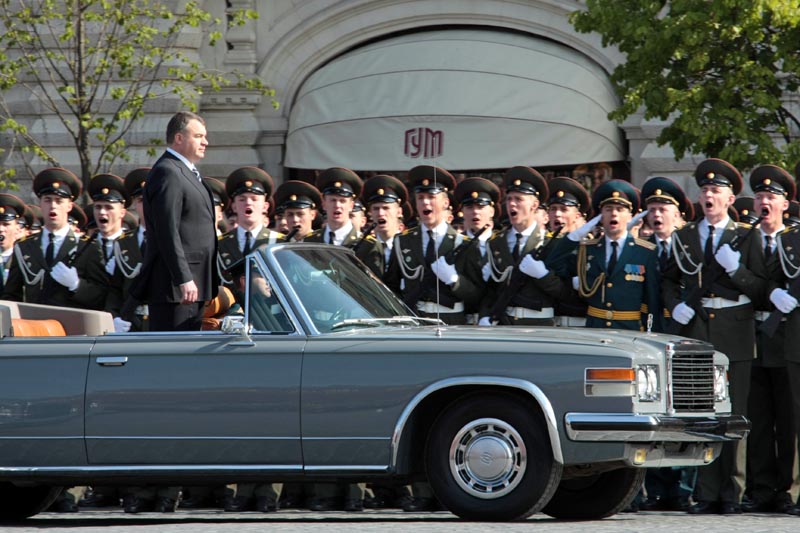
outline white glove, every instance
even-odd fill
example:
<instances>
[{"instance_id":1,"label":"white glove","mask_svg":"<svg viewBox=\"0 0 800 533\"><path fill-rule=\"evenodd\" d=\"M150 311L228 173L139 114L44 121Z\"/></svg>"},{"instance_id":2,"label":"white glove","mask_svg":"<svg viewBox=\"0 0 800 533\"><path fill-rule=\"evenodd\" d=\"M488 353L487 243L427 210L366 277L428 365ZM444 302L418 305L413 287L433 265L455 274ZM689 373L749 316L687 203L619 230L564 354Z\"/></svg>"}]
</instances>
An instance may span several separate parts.
<instances>
[{"instance_id":1,"label":"white glove","mask_svg":"<svg viewBox=\"0 0 800 533\"><path fill-rule=\"evenodd\" d=\"M546 276L549 272L543 261L537 260L528 254L524 256L519 265L520 271L528 276L536 279L540 279Z\"/></svg>"},{"instance_id":2,"label":"white glove","mask_svg":"<svg viewBox=\"0 0 800 533\"><path fill-rule=\"evenodd\" d=\"M57 282L67 288L72 292L76 291L80 282L76 267L68 267L62 262L58 262L52 269L50 273L52 278Z\"/></svg>"},{"instance_id":3,"label":"white glove","mask_svg":"<svg viewBox=\"0 0 800 533\"><path fill-rule=\"evenodd\" d=\"M487 317L481 317L478 322L477 326L493 326L492 322L490 317L486 316Z\"/></svg>"},{"instance_id":4,"label":"white glove","mask_svg":"<svg viewBox=\"0 0 800 533\"><path fill-rule=\"evenodd\" d=\"M649 211L645 209L639 213L632 217L631 221L627 224L627 230L629 231L638 224L640 220L644 218L648 213Z\"/></svg>"},{"instance_id":5,"label":"white glove","mask_svg":"<svg viewBox=\"0 0 800 533\"><path fill-rule=\"evenodd\" d=\"M579 278L578 276L574 276L573 278L572 276L572 285L573 289L577 291L579 288L579 282L580 284Z\"/></svg>"},{"instance_id":6,"label":"white glove","mask_svg":"<svg viewBox=\"0 0 800 533\"><path fill-rule=\"evenodd\" d=\"M798 300L789 294L787 290L779 288L775 288L771 293L769 299L781 313L787 314L793 311L798 305Z\"/></svg>"},{"instance_id":7,"label":"white glove","mask_svg":"<svg viewBox=\"0 0 800 533\"><path fill-rule=\"evenodd\" d=\"M729 275L734 273L740 266L741 253L732 249L727 243L718 249L715 255L716 260L725 270Z\"/></svg>"},{"instance_id":8,"label":"white glove","mask_svg":"<svg viewBox=\"0 0 800 533\"><path fill-rule=\"evenodd\" d=\"M487 283L489 279L491 274L491 268L492 268L489 262L487 260L487 263L483 265L482 269L481 269L483 281Z\"/></svg>"},{"instance_id":9,"label":"white glove","mask_svg":"<svg viewBox=\"0 0 800 533\"><path fill-rule=\"evenodd\" d=\"M115 333L124 333L129 332L131 326L131 322L126 321L118 317L113 317L114 329Z\"/></svg>"},{"instance_id":10,"label":"white glove","mask_svg":"<svg viewBox=\"0 0 800 533\"><path fill-rule=\"evenodd\" d=\"M683 325L687 325L695 316L695 311L689 306L685 303L681 302L672 310L671 317L677 322Z\"/></svg>"},{"instance_id":11,"label":"white glove","mask_svg":"<svg viewBox=\"0 0 800 533\"><path fill-rule=\"evenodd\" d=\"M589 234L596 226L600 221L602 216L601 214L596 216L579 228L573 231L568 234L567 238L574 242L579 242Z\"/></svg>"},{"instance_id":12,"label":"white glove","mask_svg":"<svg viewBox=\"0 0 800 533\"><path fill-rule=\"evenodd\" d=\"M444 256L440 256L435 262L431 264L431 268L436 276L444 283L448 285L455 284L458 280L458 274L454 265L448 264Z\"/></svg>"}]
</instances>

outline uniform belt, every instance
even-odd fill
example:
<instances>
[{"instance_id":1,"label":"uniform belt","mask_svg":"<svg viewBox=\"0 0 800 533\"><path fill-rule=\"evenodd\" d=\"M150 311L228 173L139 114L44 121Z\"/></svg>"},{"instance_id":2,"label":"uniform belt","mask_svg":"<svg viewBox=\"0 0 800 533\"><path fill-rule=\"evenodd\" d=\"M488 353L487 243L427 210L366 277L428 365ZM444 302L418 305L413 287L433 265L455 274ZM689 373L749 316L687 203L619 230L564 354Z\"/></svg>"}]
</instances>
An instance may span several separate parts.
<instances>
[{"instance_id":1,"label":"uniform belt","mask_svg":"<svg viewBox=\"0 0 800 533\"><path fill-rule=\"evenodd\" d=\"M149 309L147 304L143 304L136 307L135 312L136 315L143 316L148 316L149 314Z\"/></svg>"},{"instance_id":2,"label":"uniform belt","mask_svg":"<svg viewBox=\"0 0 800 533\"><path fill-rule=\"evenodd\" d=\"M555 316L555 325L561 327L584 327L586 324L586 317L561 316Z\"/></svg>"},{"instance_id":3,"label":"uniform belt","mask_svg":"<svg viewBox=\"0 0 800 533\"><path fill-rule=\"evenodd\" d=\"M633 320L637 321L641 320L641 310L631 311L618 311L606 310L590 306L587 308L587 315L593 317L611 321L611 320L618 321L629 321Z\"/></svg>"},{"instance_id":4,"label":"uniform belt","mask_svg":"<svg viewBox=\"0 0 800 533\"><path fill-rule=\"evenodd\" d=\"M530 318L533 319L546 319L554 317L554 309L551 307L543 308L540 310L535 310L522 307L507 307L505 311L506 315L518 319Z\"/></svg>"},{"instance_id":5,"label":"uniform belt","mask_svg":"<svg viewBox=\"0 0 800 533\"><path fill-rule=\"evenodd\" d=\"M767 320L772 313L771 311L755 311L754 315L755 321L759 322L763 322ZM786 320L786 316L784 315L781 320L781 322L785 322Z\"/></svg>"},{"instance_id":6,"label":"uniform belt","mask_svg":"<svg viewBox=\"0 0 800 533\"><path fill-rule=\"evenodd\" d=\"M439 313L443 314L452 313L462 313L464 310L464 306L463 302L456 302L452 308L432 302L426 301L418 301L416 305L418 311L429 313Z\"/></svg>"},{"instance_id":7,"label":"uniform belt","mask_svg":"<svg viewBox=\"0 0 800 533\"><path fill-rule=\"evenodd\" d=\"M736 307L750 303L752 301L745 295L740 295L738 300L731 300L720 297L706 298L702 298L702 305L704 308L717 309L721 309L731 307Z\"/></svg>"}]
</instances>

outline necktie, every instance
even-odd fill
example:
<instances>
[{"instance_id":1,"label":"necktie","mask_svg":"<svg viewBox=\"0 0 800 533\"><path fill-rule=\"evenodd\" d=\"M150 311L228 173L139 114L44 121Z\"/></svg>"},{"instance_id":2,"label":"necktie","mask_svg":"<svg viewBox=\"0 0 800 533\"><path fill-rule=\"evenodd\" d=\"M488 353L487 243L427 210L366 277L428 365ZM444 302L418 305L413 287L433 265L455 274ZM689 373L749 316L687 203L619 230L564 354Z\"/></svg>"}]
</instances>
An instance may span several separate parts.
<instances>
[{"instance_id":1,"label":"necktie","mask_svg":"<svg viewBox=\"0 0 800 533\"><path fill-rule=\"evenodd\" d=\"M435 262L436 258L435 256L436 254L434 236L432 230L427 230L428 238L428 242L426 246L425 255L425 261L428 266Z\"/></svg>"},{"instance_id":2,"label":"necktie","mask_svg":"<svg viewBox=\"0 0 800 533\"><path fill-rule=\"evenodd\" d=\"M610 256L608 260L607 271L609 274L612 273L617 263L617 257L618 241L611 241L612 250Z\"/></svg>"},{"instance_id":3,"label":"necktie","mask_svg":"<svg viewBox=\"0 0 800 533\"><path fill-rule=\"evenodd\" d=\"M660 248L660 252L658 258L659 262L659 266L662 272L664 272L667 266L669 255L667 251L667 241L663 240L659 242Z\"/></svg>"},{"instance_id":4,"label":"necktie","mask_svg":"<svg viewBox=\"0 0 800 533\"><path fill-rule=\"evenodd\" d=\"M704 250L704 261L706 265L713 264L714 258L714 250L713 252L714 245L713 240L715 227L712 225L708 225L709 232L708 237L705 243Z\"/></svg>"},{"instance_id":5,"label":"necktie","mask_svg":"<svg viewBox=\"0 0 800 533\"><path fill-rule=\"evenodd\" d=\"M200 174L197 168L195 167L194 166L191 170L193 173L202 184L202 179Z\"/></svg>"},{"instance_id":6,"label":"necktie","mask_svg":"<svg viewBox=\"0 0 800 533\"><path fill-rule=\"evenodd\" d=\"M245 256L249 254L251 250L252 243L251 241L252 237L250 231L246 231L245 234L245 240L244 247L242 252Z\"/></svg>"},{"instance_id":7,"label":"necktie","mask_svg":"<svg viewBox=\"0 0 800 533\"><path fill-rule=\"evenodd\" d=\"M765 235L765 240L764 255L767 260L771 258L773 252L772 247L772 237L769 235Z\"/></svg>"},{"instance_id":8,"label":"necktie","mask_svg":"<svg viewBox=\"0 0 800 533\"><path fill-rule=\"evenodd\" d=\"M0 258L0 289L1 291L4 287L5 277L5 259L1 257Z\"/></svg>"},{"instance_id":9,"label":"necktie","mask_svg":"<svg viewBox=\"0 0 800 533\"><path fill-rule=\"evenodd\" d=\"M515 237L516 240L512 254L515 263L519 263L520 255L521 240L523 236L520 232L516 232Z\"/></svg>"},{"instance_id":10,"label":"necktie","mask_svg":"<svg viewBox=\"0 0 800 533\"><path fill-rule=\"evenodd\" d=\"M336 244L335 243L334 238L335 237L334 232L329 230L328 233L328 243L332 245Z\"/></svg>"},{"instance_id":11,"label":"necktie","mask_svg":"<svg viewBox=\"0 0 800 533\"><path fill-rule=\"evenodd\" d=\"M54 261L54 235L52 232L48 232L49 239L45 254L45 261L48 269L52 268Z\"/></svg>"},{"instance_id":12,"label":"necktie","mask_svg":"<svg viewBox=\"0 0 800 533\"><path fill-rule=\"evenodd\" d=\"M104 260L107 263L109 260L111 255L109 251L109 239L104 237L102 238L101 238L103 250L103 254Z\"/></svg>"}]
</instances>

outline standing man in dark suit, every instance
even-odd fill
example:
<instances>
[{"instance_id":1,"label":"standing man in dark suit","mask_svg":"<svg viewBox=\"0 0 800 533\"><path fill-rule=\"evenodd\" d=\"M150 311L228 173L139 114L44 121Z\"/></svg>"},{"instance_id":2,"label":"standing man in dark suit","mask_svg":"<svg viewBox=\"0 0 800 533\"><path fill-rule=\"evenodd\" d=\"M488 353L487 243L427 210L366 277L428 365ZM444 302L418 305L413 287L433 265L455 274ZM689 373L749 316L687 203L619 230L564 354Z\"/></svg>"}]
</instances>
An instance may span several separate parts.
<instances>
[{"instance_id":1,"label":"standing man in dark suit","mask_svg":"<svg viewBox=\"0 0 800 533\"><path fill-rule=\"evenodd\" d=\"M214 208L211 194L194 165L204 157L208 143L205 123L201 117L191 112L178 112L168 123L166 136L167 150L155 164L148 175L143 197L145 221L149 237L142 272L134 291L136 297L148 303L150 315L150 330L158 331L200 330L204 302L213 299L217 294L219 279L215 265L217 241Z\"/></svg>"},{"instance_id":2,"label":"standing man in dark suit","mask_svg":"<svg viewBox=\"0 0 800 533\"><path fill-rule=\"evenodd\" d=\"M710 342L729 357L729 388L733 414L746 414L750 385L751 367L755 354L755 308L765 296L767 281L763 254L758 238L750 238L747 229L738 227L729 217L728 211L742 187L742 179L738 170L726 161L712 158L701 162L695 172L695 179L700 191L700 206L703 216L700 221L689 223L672 235L672 253L662 281L663 300L673 320L681 325L679 335ZM741 512L740 505L744 484L745 443L737 441L724 443L720 457L712 463L699 469L694 495L696 503L688 510L692 514L735 514ZM687 295L696 288L703 290L703 300L695 305L686 302ZM716 279L709 279L709 269L715 262L724 272ZM738 250L733 249L729 243L737 236L742 240Z\"/></svg>"}]
</instances>

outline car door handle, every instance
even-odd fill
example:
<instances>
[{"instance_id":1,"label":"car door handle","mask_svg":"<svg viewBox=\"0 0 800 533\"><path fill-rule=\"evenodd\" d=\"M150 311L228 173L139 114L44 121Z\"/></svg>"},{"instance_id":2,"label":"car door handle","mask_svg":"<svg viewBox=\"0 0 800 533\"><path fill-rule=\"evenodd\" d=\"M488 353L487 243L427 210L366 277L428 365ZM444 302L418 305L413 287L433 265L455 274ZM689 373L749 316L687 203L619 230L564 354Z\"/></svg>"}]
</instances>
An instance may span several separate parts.
<instances>
[{"instance_id":1,"label":"car door handle","mask_svg":"<svg viewBox=\"0 0 800 533\"><path fill-rule=\"evenodd\" d=\"M128 360L128 356L108 356L106 357L97 357L96 361L98 365L105 366L122 366L126 364Z\"/></svg>"}]
</instances>

